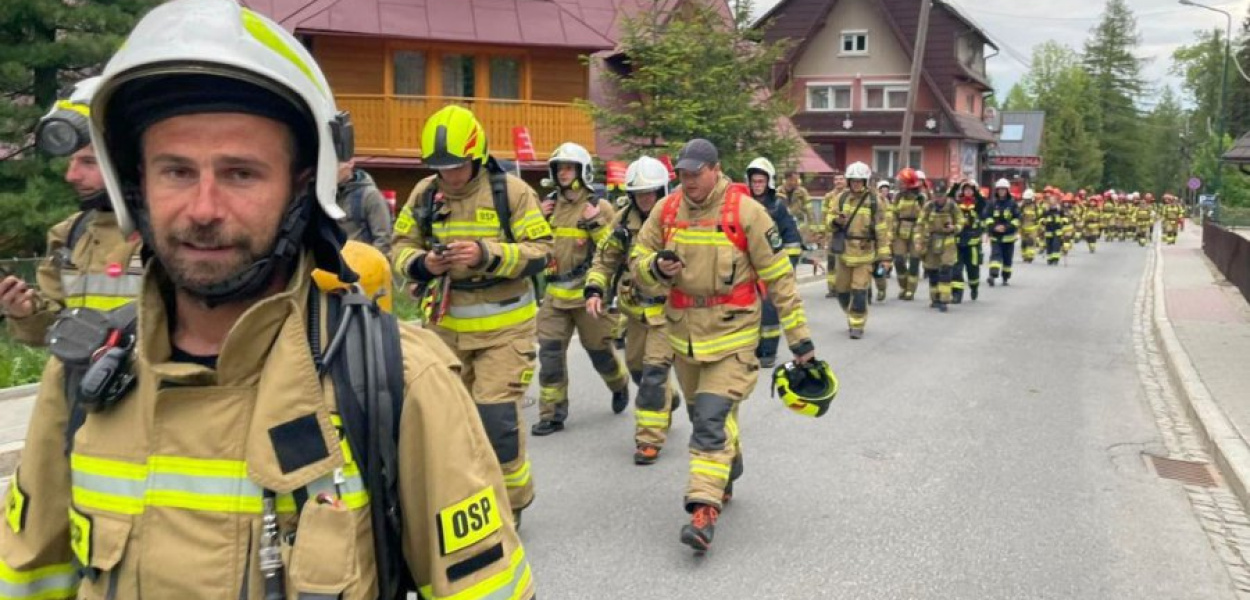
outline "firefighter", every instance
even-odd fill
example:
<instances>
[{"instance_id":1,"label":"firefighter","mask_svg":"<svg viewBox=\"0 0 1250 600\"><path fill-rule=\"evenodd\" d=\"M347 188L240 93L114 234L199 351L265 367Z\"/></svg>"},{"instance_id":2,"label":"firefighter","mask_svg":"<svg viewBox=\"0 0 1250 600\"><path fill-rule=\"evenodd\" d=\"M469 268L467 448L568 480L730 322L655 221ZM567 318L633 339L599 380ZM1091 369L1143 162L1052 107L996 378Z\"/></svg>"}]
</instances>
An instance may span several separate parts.
<instances>
[{"instance_id":1,"label":"firefighter","mask_svg":"<svg viewBox=\"0 0 1250 600\"><path fill-rule=\"evenodd\" d=\"M787 170L783 183L780 189L775 190L776 195L780 198L797 224L801 224L811 222L811 197L809 191L803 186L800 174L794 170Z\"/></svg>"},{"instance_id":2,"label":"firefighter","mask_svg":"<svg viewBox=\"0 0 1250 600\"><path fill-rule=\"evenodd\" d=\"M802 243L797 224L784 203L779 200L774 185L775 169L768 159L761 157L753 160L746 169L746 177L752 197L763 205L774 221L781 236L786 253L790 258L792 266L797 266L802 250ZM761 298L762 307L761 326L761 339L756 352L762 368L774 368L782 331L777 308L765 293Z\"/></svg>"},{"instance_id":3,"label":"firefighter","mask_svg":"<svg viewBox=\"0 0 1250 600\"><path fill-rule=\"evenodd\" d=\"M959 185L950 187L947 194L955 198L961 213L961 228L958 235L958 258L952 278L952 304L962 304L965 289L969 291L971 300L976 301L979 295L980 275L983 255L982 238L984 233L983 218L985 210L985 201L978 184L974 180L966 179Z\"/></svg>"},{"instance_id":4,"label":"firefighter","mask_svg":"<svg viewBox=\"0 0 1250 600\"><path fill-rule=\"evenodd\" d=\"M1127 241L1133 238L1135 227L1135 218L1136 209L1128 194L1121 192L1118 196L1119 203L1117 207L1117 222L1119 233L1118 239L1121 241Z\"/></svg>"},{"instance_id":5,"label":"firefighter","mask_svg":"<svg viewBox=\"0 0 1250 600\"><path fill-rule=\"evenodd\" d=\"M832 217L829 222L831 234L830 249L836 256L835 288L838 300L847 316L848 330L851 339L861 339L866 325L868 308L869 288L872 282L874 267L887 269L892 259L890 254L891 234L886 208L869 185L871 170L864 162L854 162L845 169L849 188L833 199Z\"/></svg>"},{"instance_id":6,"label":"firefighter","mask_svg":"<svg viewBox=\"0 0 1250 600\"><path fill-rule=\"evenodd\" d=\"M837 199L847 188L847 180L844 174L836 174L834 180L834 188L823 197L822 204L822 215L821 226L823 231L829 234L829 224L833 216L833 208ZM826 276L827 292L825 298L836 298L835 281L836 265L837 257L830 245L827 249ZM832 244L832 236L827 236L827 244Z\"/></svg>"},{"instance_id":7,"label":"firefighter","mask_svg":"<svg viewBox=\"0 0 1250 600\"><path fill-rule=\"evenodd\" d=\"M1010 190L1010 182L1004 178L996 182L992 200L985 213L984 224L989 233L991 249L988 283L993 288L997 277L1001 274L1003 285L1008 287L1012 275L1014 251L1022 221L1021 211Z\"/></svg>"},{"instance_id":8,"label":"firefighter","mask_svg":"<svg viewBox=\"0 0 1250 600\"><path fill-rule=\"evenodd\" d=\"M917 221L913 241L917 254L923 257L925 273L929 283L930 307L946 313L952 300L952 280L958 261L958 234L962 228L963 214L957 203L946 195L936 194L924 204Z\"/></svg>"},{"instance_id":9,"label":"firefighter","mask_svg":"<svg viewBox=\"0 0 1250 600\"><path fill-rule=\"evenodd\" d=\"M542 208L555 234L552 264L547 276L546 297L540 309L538 319L540 406L540 421L531 428L534 435L545 436L563 430L569 407L567 360L568 344L575 330L595 369L612 394L611 409L618 415L628 407L628 373L615 352L611 334L616 318L606 314L591 316L585 309L584 286L598 245L611 235L615 211L610 202L592 197L590 186L593 180L592 157L583 146L569 142L557 147L548 161L549 177L557 189L543 199Z\"/></svg>"},{"instance_id":10,"label":"firefighter","mask_svg":"<svg viewBox=\"0 0 1250 600\"><path fill-rule=\"evenodd\" d=\"M635 404L635 465L649 465L655 463L667 438L672 412L680 401L680 396L673 394L669 384L672 355L663 307L666 299L662 294L650 294L635 282L628 270L628 257L639 232L658 201L669 193L669 172L661 161L644 155L629 165L625 176L627 200L612 223L612 234L599 245L585 288L586 308L591 317L599 317L614 298L626 322L625 361L637 389Z\"/></svg>"},{"instance_id":11,"label":"firefighter","mask_svg":"<svg viewBox=\"0 0 1250 600\"><path fill-rule=\"evenodd\" d=\"M521 410L534 370L537 302L531 278L545 269L552 244L552 233L539 211L537 195L523 180L506 174L487 152L486 131L470 110L449 105L427 119L422 134L422 158L435 174L421 180L412 190L397 220L393 240L395 272L417 285L430 311L425 323L457 356L462 363L461 378L477 402L478 411L504 473L511 505L518 514L533 501L534 491Z\"/></svg>"},{"instance_id":12,"label":"firefighter","mask_svg":"<svg viewBox=\"0 0 1250 600\"><path fill-rule=\"evenodd\" d=\"M1176 244L1178 232L1182 225L1184 218L1184 209L1178 202L1178 197L1169 193L1165 193L1163 197L1164 204L1161 208L1161 213L1163 240L1167 244L1172 245Z\"/></svg>"},{"instance_id":13,"label":"firefighter","mask_svg":"<svg viewBox=\"0 0 1250 600\"><path fill-rule=\"evenodd\" d=\"M1097 244L1101 235L1103 218L1102 209L1102 197L1096 194L1089 198L1084 208L1083 214L1084 224L1084 236L1090 253L1095 253L1097 248Z\"/></svg>"},{"instance_id":14,"label":"firefighter","mask_svg":"<svg viewBox=\"0 0 1250 600\"><path fill-rule=\"evenodd\" d=\"M1157 217L1154 208L1154 199L1152 193L1148 193L1137 198L1137 205L1134 213L1135 235L1136 239L1140 246L1145 247L1151 239L1153 232L1153 227Z\"/></svg>"},{"instance_id":15,"label":"firefighter","mask_svg":"<svg viewBox=\"0 0 1250 600\"><path fill-rule=\"evenodd\" d=\"M365 289L324 291L312 279L315 266L341 281L384 280L387 260L373 249L370 264L345 265L335 197L337 165L350 147L350 125L337 110L327 82L309 51L280 25L229 0L173 0L151 9L104 68L91 108L91 134L121 232L138 231L152 255L139 298L129 308L109 315L127 334L106 336L76 327L62 332L74 343L53 343L16 474L11 483L0 528L0 589L5 597L32 598L398 598L419 588L424 597L533 598L533 575L509 517L502 475L452 355L433 333L401 326L371 303ZM66 381L84 353L97 356L81 380L106 383L98 395ZM344 311L338 325L351 339L334 346L322 316L332 309ZM363 361L371 349L389 360ZM470 520L472 531L445 526Z\"/></svg>"},{"instance_id":16,"label":"firefighter","mask_svg":"<svg viewBox=\"0 0 1250 600\"><path fill-rule=\"evenodd\" d=\"M1039 220L1045 242L1045 252L1048 265L1058 265L1063 254L1064 232L1068 226L1067 217L1060 205L1058 194L1054 193L1048 196L1048 203Z\"/></svg>"},{"instance_id":17,"label":"firefighter","mask_svg":"<svg viewBox=\"0 0 1250 600\"><path fill-rule=\"evenodd\" d=\"M891 185L888 180L882 179L876 185L879 201L882 206L882 213L886 220L886 226L892 233L894 230L894 218L893 195L891 191ZM878 264L873 267L873 279L876 292L875 302L884 302L888 291L889 271L884 265ZM870 295L869 304L873 304L874 300Z\"/></svg>"},{"instance_id":18,"label":"firefighter","mask_svg":"<svg viewBox=\"0 0 1250 600\"><path fill-rule=\"evenodd\" d=\"M758 343L761 311L758 283L763 282L778 309L788 344L797 364L812 362L815 352L791 263L778 228L762 205L752 201L746 191L722 175L717 149L709 140L693 139L682 148L676 165L682 187L660 202L640 232L630 260L635 280L667 294L665 310L675 357L675 373L688 401L693 423L689 480L684 502L692 521L681 528L680 541L702 553L712 544L716 522L743 468L737 408L756 386L759 367L754 351Z\"/></svg>"},{"instance_id":19,"label":"firefighter","mask_svg":"<svg viewBox=\"0 0 1250 600\"><path fill-rule=\"evenodd\" d=\"M58 316L67 309L80 308L111 310L131 301L138 293L143 271L139 236L123 236L106 191L88 129L89 106L99 78L89 78L78 83L67 97L58 101L36 128L36 145L51 156L68 156L69 164L64 179L77 192L79 210L48 230L46 258L40 262L36 275L37 290L18 277L13 275L0 277L0 314L5 315L10 333L16 341L33 346L45 346L46 334Z\"/></svg>"},{"instance_id":20,"label":"firefighter","mask_svg":"<svg viewBox=\"0 0 1250 600\"><path fill-rule=\"evenodd\" d=\"M1021 241L1022 257L1025 263L1032 263L1036 255L1039 241L1039 220L1042 209L1036 199L1036 194L1032 188L1026 188L1022 194L1022 201L1020 205L1021 223Z\"/></svg>"},{"instance_id":21,"label":"firefighter","mask_svg":"<svg viewBox=\"0 0 1250 600\"><path fill-rule=\"evenodd\" d=\"M892 234L892 254L900 291L898 297L903 300L913 301L919 281L921 259L923 255L917 248L915 237L917 221L927 200L923 185L916 170L909 167L901 170L897 176L900 192L893 205Z\"/></svg>"},{"instance_id":22,"label":"firefighter","mask_svg":"<svg viewBox=\"0 0 1250 600\"><path fill-rule=\"evenodd\" d=\"M1062 252L1063 256L1067 256L1076 241L1076 228L1077 210L1074 193L1064 193L1062 196L1061 209L1064 216L1064 226L1062 232Z\"/></svg>"}]
</instances>

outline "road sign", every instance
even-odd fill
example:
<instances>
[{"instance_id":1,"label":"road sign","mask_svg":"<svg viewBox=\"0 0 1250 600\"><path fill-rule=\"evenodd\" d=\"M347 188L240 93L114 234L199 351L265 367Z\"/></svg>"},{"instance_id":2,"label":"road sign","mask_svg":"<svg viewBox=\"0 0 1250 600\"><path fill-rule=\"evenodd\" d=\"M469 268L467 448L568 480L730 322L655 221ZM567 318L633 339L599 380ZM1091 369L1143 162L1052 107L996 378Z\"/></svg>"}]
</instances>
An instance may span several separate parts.
<instances>
[{"instance_id":1,"label":"road sign","mask_svg":"<svg viewBox=\"0 0 1250 600\"><path fill-rule=\"evenodd\" d=\"M1204 195L1199 195L1199 204L1202 206L1213 206L1215 203L1215 195L1202 194Z\"/></svg>"},{"instance_id":2,"label":"road sign","mask_svg":"<svg viewBox=\"0 0 1250 600\"><path fill-rule=\"evenodd\" d=\"M1193 191L1196 191L1202 187L1202 181L1197 177L1191 177L1188 182L1188 188Z\"/></svg>"}]
</instances>

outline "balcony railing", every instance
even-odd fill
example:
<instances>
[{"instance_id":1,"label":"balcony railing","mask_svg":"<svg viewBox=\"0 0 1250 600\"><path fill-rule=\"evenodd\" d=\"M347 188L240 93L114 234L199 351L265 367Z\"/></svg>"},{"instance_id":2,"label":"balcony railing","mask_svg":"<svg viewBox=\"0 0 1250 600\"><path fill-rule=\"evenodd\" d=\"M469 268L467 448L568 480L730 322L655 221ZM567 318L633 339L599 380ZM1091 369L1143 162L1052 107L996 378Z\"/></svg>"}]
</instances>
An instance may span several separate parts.
<instances>
[{"instance_id":1,"label":"balcony railing","mask_svg":"<svg viewBox=\"0 0 1250 600\"><path fill-rule=\"evenodd\" d=\"M355 129L356 154L419 158L421 131L427 117L448 104L458 104L472 110L487 131L489 150L495 157L511 159L515 158L512 128L518 126L527 126L538 157L542 161L561 143L571 141L584 145L591 153L595 153L595 133L592 120L583 110L570 103L445 97L344 94L335 97L339 109L350 111Z\"/></svg>"}]
</instances>

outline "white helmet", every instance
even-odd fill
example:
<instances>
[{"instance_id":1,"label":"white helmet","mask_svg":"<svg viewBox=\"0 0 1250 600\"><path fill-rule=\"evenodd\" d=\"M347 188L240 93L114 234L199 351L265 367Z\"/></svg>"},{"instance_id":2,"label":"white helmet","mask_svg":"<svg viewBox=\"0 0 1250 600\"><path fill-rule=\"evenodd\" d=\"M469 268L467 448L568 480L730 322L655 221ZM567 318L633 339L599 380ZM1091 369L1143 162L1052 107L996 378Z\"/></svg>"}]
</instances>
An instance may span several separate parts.
<instances>
[{"instance_id":1,"label":"white helmet","mask_svg":"<svg viewBox=\"0 0 1250 600\"><path fill-rule=\"evenodd\" d=\"M746 170L746 177L748 185L750 184L750 178L752 170L757 170L766 174L768 178L767 188L771 190L776 190L776 171L774 165L767 158L759 157L751 161Z\"/></svg>"},{"instance_id":2,"label":"white helmet","mask_svg":"<svg viewBox=\"0 0 1250 600\"><path fill-rule=\"evenodd\" d=\"M848 165L845 173L845 177L848 181L856 179L863 180L866 182L872 177L872 170L868 165L862 162L855 162Z\"/></svg>"},{"instance_id":3,"label":"white helmet","mask_svg":"<svg viewBox=\"0 0 1250 600\"><path fill-rule=\"evenodd\" d=\"M53 156L68 156L91 144L89 125L89 109L94 92L98 86L101 77L91 77L80 81L74 85L68 96L58 100L47 114L40 119L35 131L35 141L39 149Z\"/></svg>"},{"instance_id":4,"label":"white helmet","mask_svg":"<svg viewBox=\"0 0 1250 600\"><path fill-rule=\"evenodd\" d=\"M1035 191L1031 188L1026 188L1021 195L1024 200L1033 200L1035 197Z\"/></svg>"},{"instance_id":5,"label":"white helmet","mask_svg":"<svg viewBox=\"0 0 1250 600\"><path fill-rule=\"evenodd\" d=\"M625 188L627 192L642 192L654 190L661 190L660 195L667 195L670 179L668 170L660 160L647 156L641 156L628 166L625 177Z\"/></svg>"},{"instance_id":6,"label":"white helmet","mask_svg":"<svg viewBox=\"0 0 1250 600\"><path fill-rule=\"evenodd\" d=\"M1010 190L1011 185L1009 181L1004 178L1000 178L995 184L995 190L1000 189L1006 189Z\"/></svg>"},{"instance_id":7,"label":"white helmet","mask_svg":"<svg viewBox=\"0 0 1250 600\"><path fill-rule=\"evenodd\" d=\"M219 90L186 88L183 84L195 77L246 84L236 87L260 89L286 101L283 116L296 115L308 123L307 131L295 130L297 148L308 143L315 169L315 196L318 207L333 220L346 216L336 203L338 164L352 157L351 125L346 115L338 113L329 85L312 55L285 29L266 17L242 7L234 0L174 0L155 7L139 22L119 50L106 65L91 105L91 136L97 143L97 154L103 179L123 231L128 233L136 228L135 216L125 200L127 188L137 185L138 127L149 125L160 118L151 112L158 109L168 111L165 117L196 112L232 112L235 106L251 106L250 102L236 101L227 108L186 109L185 101L201 98L195 92L215 93ZM163 98L152 97L157 92L167 92Z\"/></svg>"},{"instance_id":8,"label":"white helmet","mask_svg":"<svg viewBox=\"0 0 1250 600\"><path fill-rule=\"evenodd\" d=\"M922 181L926 180L927 176L925 175L924 171L920 170L916 170L915 172L918 179Z\"/></svg>"},{"instance_id":9,"label":"white helmet","mask_svg":"<svg viewBox=\"0 0 1250 600\"><path fill-rule=\"evenodd\" d=\"M593 181L593 160L587 149L580 145L572 142L565 142L555 149L548 161L549 175L553 182L558 184L557 163L566 163L578 165L580 169L579 178L582 185L589 186Z\"/></svg>"},{"instance_id":10,"label":"white helmet","mask_svg":"<svg viewBox=\"0 0 1250 600\"><path fill-rule=\"evenodd\" d=\"M890 188L892 184L888 180L882 179L877 183L876 187L878 190L883 187Z\"/></svg>"}]
</instances>

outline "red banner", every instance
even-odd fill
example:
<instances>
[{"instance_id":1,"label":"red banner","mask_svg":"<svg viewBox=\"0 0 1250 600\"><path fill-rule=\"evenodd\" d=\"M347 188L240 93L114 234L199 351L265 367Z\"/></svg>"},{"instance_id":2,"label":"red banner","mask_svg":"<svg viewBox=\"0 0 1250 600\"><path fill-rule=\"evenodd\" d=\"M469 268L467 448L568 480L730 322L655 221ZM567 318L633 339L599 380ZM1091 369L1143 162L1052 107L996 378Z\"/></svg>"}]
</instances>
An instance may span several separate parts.
<instances>
[{"instance_id":1,"label":"red banner","mask_svg":"<svg viewBox=\"0 0 1250 600\"><path fill-rule=\"evenodd\" d=\"M676 175L674 167L672 161L668 155L662 155L658 158L664 165L667 169L669 173L669 179L672 180L676 179Z\"/></svg>"},{"instance_id":2,"label":"red banner","mask_svg":"<svg viewBox=\"0 0 1250 600\"><path fill-rule=\"evenodd\" d=\"M606 184L610 187L624 187L627 169L627 164L619 161L606 161Z\"/></svg>"},{"instance_id":3,"label":"red banner","mask_svg":"<svg viewBox=\"0 0 1250 600\"><path fill-rule=\"evenodd\" d=\"M516 160L521 161L533 161L537 160L535 149L528 128L524 126L516 126L512 130Z\"/></svg>"}]
</instances>

